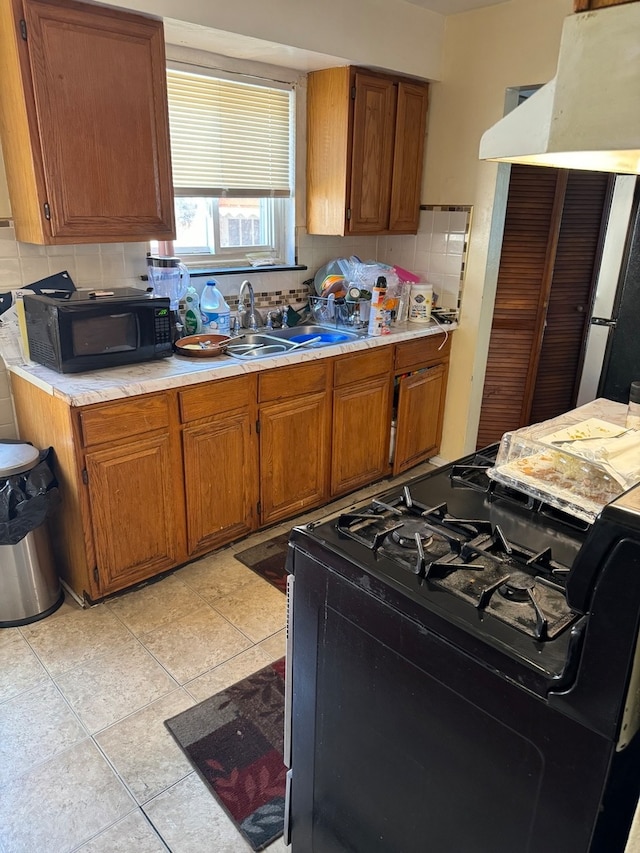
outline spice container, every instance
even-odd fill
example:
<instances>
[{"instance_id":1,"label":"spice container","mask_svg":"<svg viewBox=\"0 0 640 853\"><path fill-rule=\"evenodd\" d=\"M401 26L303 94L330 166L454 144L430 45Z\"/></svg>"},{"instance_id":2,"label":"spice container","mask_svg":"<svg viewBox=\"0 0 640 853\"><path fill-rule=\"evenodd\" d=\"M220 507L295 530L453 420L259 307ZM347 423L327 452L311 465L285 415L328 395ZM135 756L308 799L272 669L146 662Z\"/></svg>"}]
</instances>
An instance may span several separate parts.
<instances>
[{"instance_id":1,"label":"spice container","mask_svg":"<svg viewBox=\"0 0 640 853\"><path fill-rule=\"evenodd\" d=\"M640 430L640 380L631 383L629 396L629 400L626 421L626 427L635 430Z\"/></svg>"}]
</instances>

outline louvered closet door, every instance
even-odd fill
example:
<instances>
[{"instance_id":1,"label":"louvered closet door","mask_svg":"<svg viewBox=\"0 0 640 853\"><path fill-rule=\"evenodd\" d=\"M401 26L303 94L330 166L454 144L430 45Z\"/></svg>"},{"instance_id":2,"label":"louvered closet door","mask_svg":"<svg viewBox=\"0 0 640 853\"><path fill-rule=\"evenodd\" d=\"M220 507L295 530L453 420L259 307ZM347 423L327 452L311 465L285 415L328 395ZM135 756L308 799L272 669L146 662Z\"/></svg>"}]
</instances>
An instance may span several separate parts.
<instances>
[{"instance_id":1,"label":"louvered closet door","mask_svg":"<svg viewBox=\"0 0 640 853\"><path fill-rule=\"evenodd\" d=\"M575 406L575 384L581 362L595 276L600 257L600 224L607 209L609 176L599 173L575 172L530 166L513 165L511 171L502 249L477 444L481 447L500 439L505 432L558 414Z\"/></svg>"},{"instance_id":2,"label":"louvered closet door","mask_svg":"<svg viewBox=\"0 0 640 853\"><path fill-rule=\"evenodd\" d=\"M561 224L555 256L543 338L529 419L531 423L543 421L575 406L578 382L581 371L594 288L600 262L601 245L610 198L611 179L608 174L595 172L568 172Z\"/></svg>"}]
</instances>

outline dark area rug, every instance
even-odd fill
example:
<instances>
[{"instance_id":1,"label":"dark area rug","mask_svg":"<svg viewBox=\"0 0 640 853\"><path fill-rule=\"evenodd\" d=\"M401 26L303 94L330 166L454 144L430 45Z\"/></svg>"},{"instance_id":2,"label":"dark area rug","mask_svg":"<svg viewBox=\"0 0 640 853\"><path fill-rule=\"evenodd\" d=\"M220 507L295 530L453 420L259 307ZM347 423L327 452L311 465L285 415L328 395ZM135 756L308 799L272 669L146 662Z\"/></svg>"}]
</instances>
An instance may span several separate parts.
<instances>
[{"instance_id":1,"label":"dark area rug","mask_svg":"<svg viewBox=\"0 0 640 853\"><path fill-rule=\"evenodd\" d=\"M236 554L235 558L262 577L286 595L286 576L285 563L289 533L285 533Z\"/></svg>"},{"instance_id":2,"label":"dark area rug","mask_svg":"<svg viewBox=\"0 0 640 853\"><path fill-rule=\"evenodd\" d=\"M212 697L166 721L165 725L254 851L260 851L283 834L286 767L283 762L284 704L284 679L285 659L283 658Z\"/></svg>"}]
</instances>

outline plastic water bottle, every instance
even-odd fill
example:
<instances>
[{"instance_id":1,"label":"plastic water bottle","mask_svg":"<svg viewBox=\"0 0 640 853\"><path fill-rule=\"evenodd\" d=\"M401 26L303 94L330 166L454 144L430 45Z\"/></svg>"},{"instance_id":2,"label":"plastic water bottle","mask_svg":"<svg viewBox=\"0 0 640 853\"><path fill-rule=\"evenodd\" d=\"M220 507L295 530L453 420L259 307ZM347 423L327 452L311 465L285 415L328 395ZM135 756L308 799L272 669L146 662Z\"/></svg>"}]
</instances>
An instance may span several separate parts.
<instances>
[{"instance_id":1,"label":"plastic water bottle","mask_svg":"<svg viewBox=\"0 0 640 853\"><path fill-rule=\"evenodd\" d=\"M202 319L200 308L200 299L197 291L193 286L189 286L184 299L186 307L185 311L184 320L185 334L192 335L201 333L203 328Z\"/></svg>"},{"instance_id":2,"label":"plastic water bottle","mask_svg":"<svg viewBox=\"0 0 640 853\"><path fill-rule=\"evenodd\" d=\"M229 335L230 331L230 309L223 296L217 287L217 283L213 280L208 280L205 286L200 302L200 306L203 322L203 332L217 334Z\"/></svg>"}]
</instances>

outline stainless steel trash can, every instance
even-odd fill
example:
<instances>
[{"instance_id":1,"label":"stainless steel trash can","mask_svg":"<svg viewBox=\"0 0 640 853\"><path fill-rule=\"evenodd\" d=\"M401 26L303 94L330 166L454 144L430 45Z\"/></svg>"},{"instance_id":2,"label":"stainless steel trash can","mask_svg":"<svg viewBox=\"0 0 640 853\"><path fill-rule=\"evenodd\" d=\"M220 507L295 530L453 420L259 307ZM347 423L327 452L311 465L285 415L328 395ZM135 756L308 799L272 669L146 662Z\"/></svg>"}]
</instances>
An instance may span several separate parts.
<instances>
[{"instance_id":1,"label":"stainless steel trash can","mask_svg":"<svg viewBox=\"0 0 640 853\"><path fill-rule=\"evenodd\" d=\"M54 612L63 602L64 594L54 567L46 521L31 530L15 544L0 544L0 627L14 627L42 619ZM1 443L0 448L0 489L9 478L28 473L38 464L40 455L37 449L26 443Z\"/></svg>"}]
</instances>

